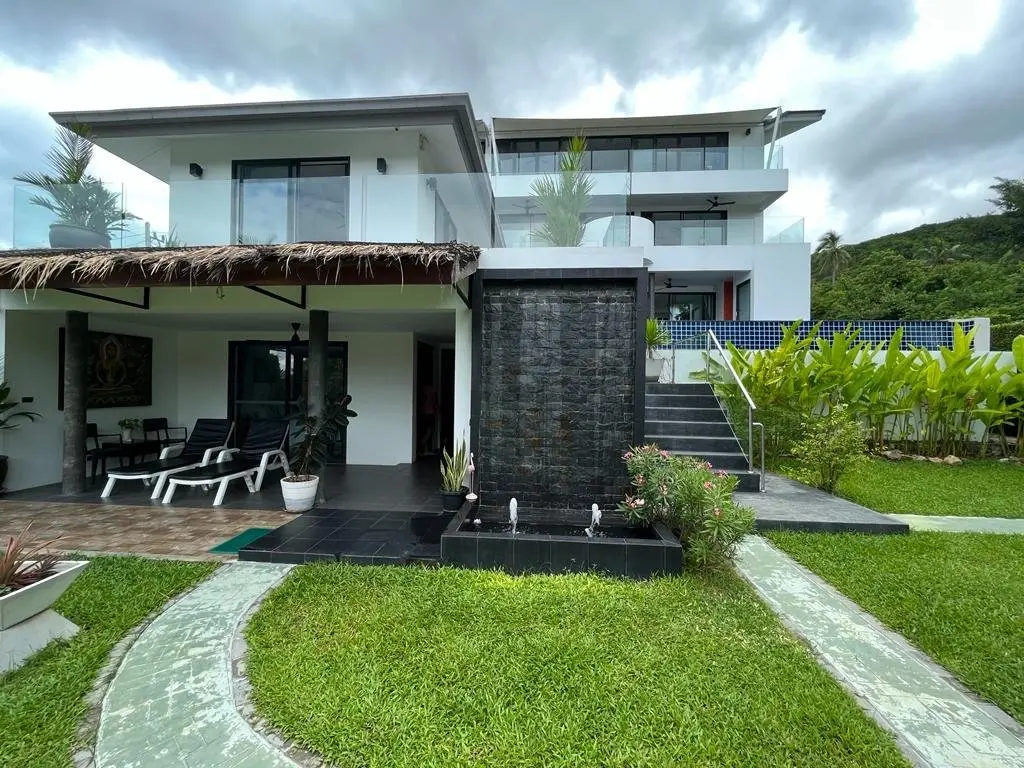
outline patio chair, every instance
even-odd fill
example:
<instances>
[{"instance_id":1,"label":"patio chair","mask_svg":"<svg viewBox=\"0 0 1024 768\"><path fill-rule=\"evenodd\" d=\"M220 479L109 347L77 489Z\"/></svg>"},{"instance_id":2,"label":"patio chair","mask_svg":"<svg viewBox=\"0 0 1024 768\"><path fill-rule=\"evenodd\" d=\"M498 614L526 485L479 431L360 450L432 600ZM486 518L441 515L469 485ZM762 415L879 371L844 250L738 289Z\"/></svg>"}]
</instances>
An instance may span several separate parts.
<instances>
[{"instance_id":1,"label":"patio chair","mask_svg":"<svg viewBox=\"0 0 1024 768\"><path fill-rule=\"evenodd\" d=\"M97 423L86 423L86 450L85 457L91 464L91 479L94 484L97 476L97 466L101 466L103 472L106 473L106 460L116 455L117 452L102 445L100 439L104 437L120 437L116 433L99 433Z\"/></svg>"},{"instance_id":2,"label":"patio chair","mask_svg":"<svg viewBox=\"0 0 1024 768\"><path fill-rule=\"evenodd\" d=\"M169 477L167 490L163 498L164 505L171 503L176 489L179 485L208 487L217 484L218 489L212 506L219 506L223 503L229 482L239 478L244 479L250 494L260 491L266 474L269 470L281 468L287 473L289 469L285 448L289 434L289 422L285 420L257 420L253 419L241 447L222 450L216 462L195 468Z\"/></svg>"},{"instance_id":3,"label":"patio chair","mask_svg":"<svg viewBox=\"0 0 1024 768\"><path fill-rule=\"evenodd\" d=\"M107 473L107 481L100 498L109 498L117 480L142 480L144 484L155 481L150 499L158 499L169 476L208 464L216 455L227 447L234 428L234 423L226 419L198 419L186 442L164 447L156 460L120 467Z\"/></svg>"},{"instance_id":4,"label":"patio chair","mask_svg":"<svg viewBox=\"0 0 1024 768\"><path fill-rule=\"evenodd\" d=\"M186 442L188 437L188 431L186 427L171 427L168 423L168 418L148 418L142 419L142 429L145 440L153 439L160 444L161 450L169 446L182 444Z\"/></svg>"}]
</instances>

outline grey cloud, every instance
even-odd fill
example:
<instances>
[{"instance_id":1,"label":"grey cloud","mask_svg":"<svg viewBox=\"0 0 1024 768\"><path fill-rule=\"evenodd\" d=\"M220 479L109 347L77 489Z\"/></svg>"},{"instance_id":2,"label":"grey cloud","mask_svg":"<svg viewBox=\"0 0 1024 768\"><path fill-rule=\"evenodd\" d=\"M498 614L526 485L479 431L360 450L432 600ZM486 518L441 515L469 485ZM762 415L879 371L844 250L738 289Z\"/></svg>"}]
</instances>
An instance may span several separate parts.
<instances>
[{"instance_id":1,"label":"grey cloud","mask_svg":"<svg viewBox=\"0 0 1024 768\"><path fill-rule=\"evenodd\" d=\"M585 82L607 69L627 88L652 75L702 67L714 78L727 73L735 79L744 66L752 66L790 23L806 28L813 41L841 55L851 54L866 42L903 36L914 21L910 0L866 0L835 2L816 0L762 0L755 15L749 2L635 0L625 4L608 0L564 1L426 0L306 0L300 4L266 0L137 0L129 6L118 0L5 0L0 29L0 48L38 66L51 67L61 55L73 55L76 42L111 45L162 58L181 71L207 77L222 84L291 83L302 92L317 96L393 94L399 84L414 83L420 90L467 90L484 115L543 108L565 101Z\"/></svg>"},{"instance_id":2,"label":"grey cloud","mask_svg":"<svg viewBox=\"0 0 1024 768\"><path fill-rule=\"evenodd\" d=\"M14 185L11 181L13 176L28 171L41 169L43 156L49 147L53 136L53 125L46 114L31 112L0 106L0 243L13 243L17 215L27 200L27 194L19 190L17 212L14 206Z\"/></svg>"},{"instance_id":3,"label":"grey cloud","mask_svg":"<svg viewBox=\"0 0 1024 768\"><path fill-rule=\"evenodd\" d=\"M832 181L834 206L848 214L848 236L852 239L878 234L877 219L882 213L908 207L934 209L934 221L988 211L985 191L972 201L935 191L935 184L951 190L978 181L987 184L996 175L1016 177L1024 175L1024 80L1016 76L1020 63L1019 31L1024 28L1024 3L1006 3L991 37L977 55L954 58L938 69L914 73L901 73L882 83L847 82L828 99L831 109L822 125L808 132L806 137L794 137L797 151L788 155L796 167L820 168Z\"/></svg>"}]
</instances>

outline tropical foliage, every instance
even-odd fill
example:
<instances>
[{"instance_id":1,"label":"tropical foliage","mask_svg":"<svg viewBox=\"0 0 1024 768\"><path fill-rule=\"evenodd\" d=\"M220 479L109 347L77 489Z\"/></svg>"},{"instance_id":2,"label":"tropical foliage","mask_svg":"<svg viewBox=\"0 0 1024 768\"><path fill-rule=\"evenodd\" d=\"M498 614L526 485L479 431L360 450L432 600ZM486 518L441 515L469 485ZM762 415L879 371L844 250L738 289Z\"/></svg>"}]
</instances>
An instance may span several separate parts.
<instances>
[{"instance_id":1,"label":"tropical foliage","mask_svg":"<svg viewBox=\"0 0 1024 768\"><path fill-rule=\"evenodd\" d=\"M29 172L14 177L15 181L39 188L44 193L31 196L30 202L54 213L60 223L72 225L107 235L124 230L126 220L138 218L123 210L120 194L108 188L97 178L87 172L93 156L94 145L88 137L89 133L85 126L59 126L54 146L45 155L49 168L49 173Z\"/></svg>"},{"instance_id":2,"label":"tropical foliage","mask_svg":"<svg viewBox=\"0 0 1024 768\"><path fill-rule=\"evenodd\" d=\"M671 344L672 342L671 336L667 328L655 318L647 318L645 328L645 341L647 349L649 355L653 357L653 353L657 348Z\"/></svg>"},{"instance_id":3,"label":"tropical foliage","mask_svg":"<svg viewBox=\"0 0 1024 768\"><path fill-rule=\"evenodd\" d=\"M0 596L25 587L52 575L61 559L60 555L44 552L57 540L35 543L30 538L32 523L28 523L20 534L8 538L7 546L0 554Z\"/></svg>"},{"instance_id":4,"label":"tropical foliage","mask_svg":"<svg viewBox=\"0 0 1024 768\"><path fill-rule=\"evenodd\" d=\"M829 230L820 237L811 259L816 273L820 276L828 276L831 280L831 284L835 284L838 272L850 261L850 255L848 250L842 242L841 237L835 230Z\"/></svg>"},{"instance_id":5,"label":"tropical foliage","mask_svg":"<svg viewBox=\"0 0 1024 768\"><path fill-rule=\"evenodd\" d=\"M679 532L680 539L687 552L687 562L699 569L717 569L728 563L735 554L735 548L741 538L752 531L754 518L750 510L736 504L732 498L738 479L722 471L713 471L710 464L689 456L675 456L650 444L629 449L624 455L633 490L619 505L619 509L631 523L643 526L661 520Z\"/></svg>"},{"instance_id":6,"label":"tropical foliage","mask_svg":"<svg viewBox=\"0 0 1024 768\"><path fill-rule=\"evenodd\" d=\"M11 386L6 380L0 380L0 430L9 430L16 429L19 425L15 420L24 419L32 421L40 417L38 413L19 408L20 403L11 399ZM0 361L0 368L2 368L2 361Z\"/></svg>"},{"instance_id":7,"label":"tropical foliage","mask_svg":"<svg viewBox=\"0 0 1024 768\"><path fill-rule=\"evenodd\" d=\"M897 330L888 344L859 341L855 328L827 337L819 335L817 326L806 336L799 335L797 323L783 329L781 344L767 351L743 351L728 343L727 357L756 404L755 419L765 424L766 460L770 465L791 454L794 444L803 437L805 421L843 404L866 431L868 444L876 448L892 444L931 455L966 453L969 443L981 438L980 451L985 452L992 437L1008 452L1006 432L1011 430L1017 438L1018 455L1024 454L1024 336L1015 340L1011 364L1002 364L998 355L976 355L971 347L976 329L966 332L955 325L953 347L940 349L937 357L923 349L902 349L902 330ZM708 375L740 430L745 431L746 406L741 393L722 360L713 355L708 361Z\"/></svg>"},{"instance_id":8,"label":"tropical foliage","mask_svg":"<svg viewBox=\"0 0 1024 768\"><path fill-rule=\"evenodd\" d=\"M540 240L552 246L567 247L578 247L583 239L586 213L594 183L589 174L585 170L587 143L584 137L572 137L569 141L568 151L561 155L559 171L554 175L544 175L535 180L531 189L545 215L544 222L535 233Z\"/></svg>"},{"instance_id":9,"label":"tropical foliage","mask_svg":"<svg viewBox=\"0 0 1024 768\"><path fill-rule=\"evenodd\" d=\"M847 405L840 403L822 415L814 417L804 425L803 436L793 447L793 454L798 458L799 464L796 473L799 479L831 493L835 492L841 478L857 465L866 461L864 431L862 424L850 414Z\"/></svg>"},{"instance_id":10,"label":"tropical foliage","mask_svg":"<svg viewBox=\"0 0 1024 768\"><path fill-rule=\"evenodd\" d=\"M346 395L337 402L328 404L320 415L307 411L297 419L297 425L301 430L301 438L290 459L290 477L296 480L309 480L325 463L332 445L336 442L342 430L348 426L349 420L358 414L348 408L352 400L351 395Z\"/></svg>"},{"instance_id":11,"label":"tropical foliage","mask_svg":"<svg viewBox=\"0 0 1024 768\"><path fill-rule=\"evenodd\" d=\"M465 476L468 470L469 463L466 442L462 440L455 448L454 452L450 454L445 447L442 452L442 464L441 469L442 491L456 493L462 490Z\"/></svg>"}]
</instances>

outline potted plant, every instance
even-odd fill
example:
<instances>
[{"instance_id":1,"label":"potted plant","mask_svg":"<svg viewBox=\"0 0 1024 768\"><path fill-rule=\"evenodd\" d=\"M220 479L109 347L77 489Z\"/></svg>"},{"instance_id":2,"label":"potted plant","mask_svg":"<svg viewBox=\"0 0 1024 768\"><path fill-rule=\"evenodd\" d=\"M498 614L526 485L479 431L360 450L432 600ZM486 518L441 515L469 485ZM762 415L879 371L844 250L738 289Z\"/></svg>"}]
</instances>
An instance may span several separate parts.
<instances>
[{"instance_id":1,"label":"potted plant","mask_svg":"<svg viewBox=\"0 0 1024 768\"><path fill-rule=\"evenodd\" d=\"M121 440L124 442L133 442L133 431L141 428L142 424L141 420L137 418L128 417L120 419L117 423L121 433Z\"/></svg>"},{"instance_id":2,"label":"potted plant","mask_svg":"<svg viewBox=\"0 0 1024 768\"><path fill-rule=\"evenodd\" d=\"M11 400L11 388L7 380L1 380L0 385L0 430L6 431L16 429L19 425L15 420L22 418L32 421L40 417L40 414L18 408L21 403ZM0 455L0 492L2 492L8 471L9 459L8 455ZM2 362L0 362L0 368L2 368Z\"/></svg>"},{"instance_id":3,"label":"potted plant","mask_svg":"<svg viewBox=\"0 0 1024 768\"><path fill-rule=\"evenodd\" d=\"M86 127L79 125L71 128L59 126L55 144L46 155L51 173L26 173L14 177L14 181L38 187L44 194L34 195L29 199L32 204L45 208L55 214L57 222L50 225L49 241L52 248L110 248L111 235L124 230L126 221L138 218L122 209L120 194L105 187L99 179L87 173L94 149Z\"/></svg>"},{"instance_id":4,"label":"potted plant","mask_svg":"<svg viewBox=\"0 0 1024 768\"><path fill-rule=\"evenodd\" d=\"M647 352L645 371L646 380L650 382L657 382L660 377L664 361L662 358L655 357L655 351L660 347L670 345L672 341L671 336L667 328L654 318L648 318L646 322L645 336Z\"/></svg>"},{"instance_id":5,"label":"potted plant","mask_svg":"<svg viewBox=\"0 0 1024 768\"><path fill-rule=\"evenodd\" d=\"M316 473L324 464L334 443L356 413L348 408L352 398L346 394L341 400L327 406L322 414L315 415L307 411L297 419L297 425L301 430L301 440L294 450L289 463L289 473L280 481L286 510L290 512L304 512L312 509L315 503L319 486L319 477Z\"/></svg>"},{"instance_id":6,"label":"potted plant","mask_svg":"<svg viewBox=\"0 0 1024 768\"><path fill-rule=\"evenodd\" d=\"M441 491L441 502L443 511L456 511L462 507L469 490L463 483L469 465L467 449L465 441L461 441L456 447L453 453L449 454L447 449L443 449L442 456L441 476L442 480Z\"/></svg>"},{"instance_id":7,"label":"potted plant","mask_svg":"<svg viewBox=\"0 0 1024 768\"><path fill-rule=\"evenodd\" d=\"M539 241L554 247L579 247L585 235L586 218L595 182L585 170L588 157L587 143L584 137L576 136L569 139L568 150L560 155L559 168L555 174L542 176L536 179L531 186L531 191L544 214L544 222L535 234Z\"/></svg>"},{"instance_id":8,"label":"potted plant","mask_svg":"<svg viewBox=\"0 0 1024 768\"><path fill-rule=\"evenodd\" d=\"M62 560L60 555L44 553L56 540L34 545L29 542L31 522L19 535L8 539L6 549L0 553L0 646L5 650L6 668L0 668L0 675L18 666L30 655L57 637L70 637L77 631L77 627L51 611L49 617L44 616L21 630L19 626L49 609L88 564L88 562Z\"/></svg>"}]
</instances>

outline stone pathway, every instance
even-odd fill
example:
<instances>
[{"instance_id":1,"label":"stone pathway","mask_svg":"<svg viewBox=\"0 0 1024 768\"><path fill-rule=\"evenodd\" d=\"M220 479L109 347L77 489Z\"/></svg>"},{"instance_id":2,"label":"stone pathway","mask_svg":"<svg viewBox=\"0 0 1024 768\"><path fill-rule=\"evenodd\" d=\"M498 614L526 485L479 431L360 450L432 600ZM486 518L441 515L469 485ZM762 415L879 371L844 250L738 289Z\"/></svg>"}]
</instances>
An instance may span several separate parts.
<instances>
[{"instance_id":1,"label":"stone pathway","mask_svg":"<svg viewBox=\"0 0 1024 768\"><path fill-rule=\"evenodd\" d=\"M1010 534L1024 535L1024 519L989 518L983 517L915 515L892 514L888 516L910 525L911 530L946 532L960 532Z\"/></svg>"},{"instance_id":2,"label":"stone pathway","mask_svg":"<svg viewBox=\"0 0 1024 768\"><path fill-rule=\"evenodd\" d=\"M1024 728L999 709L972 696L950 674L843 595L760 537L750 536L741 544L737 568L792 631L805 640L826 668L882 726L894 734L903 753L919 766L971 768L1024 767Z\"/></svg>"},{"instance_id":3,"label":"stone pathway","mask_svg":"<svg viewBox=\"0 0 1024 768\"><path fill-rule=\"evenodd\" d=\"M735 497L736 502L753 509L756 517L755 526L757 531L784 530L815 532L850 532L872 534L896 534L909 532L906 524L891 517L780 475L769 473L765 479L765 493L736 492Z\"/></svg>"},{"instance_id":4,"label":"stone pathway","mask_svg":"<svg viewBox=\"0 0 1024 768\"><path fill-rule=\"evenodd\" d=\"M296 764L254 731L236 709L231 676L231 645L236 626L250 606L286 575L291 566L235 562L224 565L209 578L155 619L130 648L108 689L103 704L95 754L97 768L228 768L235 765L256 768L292 768Z\"/></svg>"}]
</instances>

